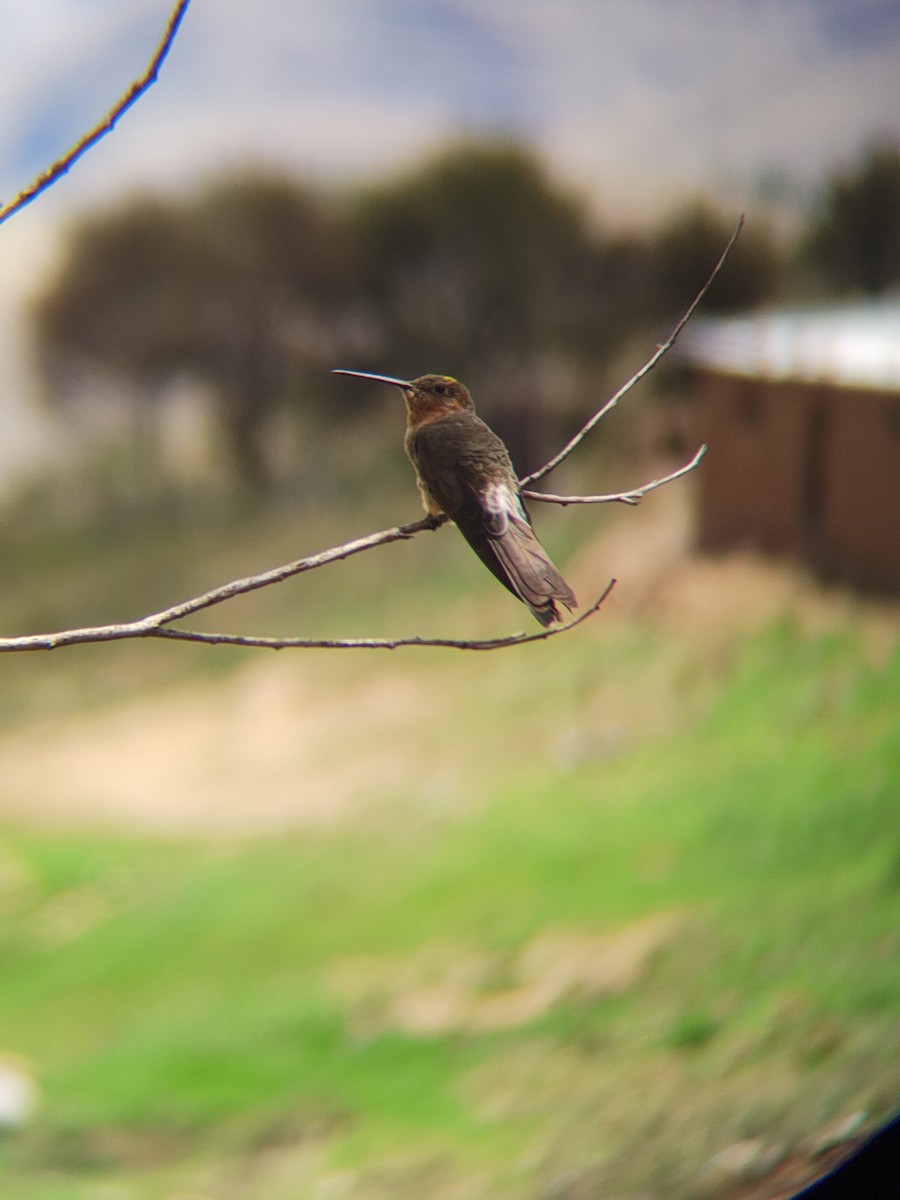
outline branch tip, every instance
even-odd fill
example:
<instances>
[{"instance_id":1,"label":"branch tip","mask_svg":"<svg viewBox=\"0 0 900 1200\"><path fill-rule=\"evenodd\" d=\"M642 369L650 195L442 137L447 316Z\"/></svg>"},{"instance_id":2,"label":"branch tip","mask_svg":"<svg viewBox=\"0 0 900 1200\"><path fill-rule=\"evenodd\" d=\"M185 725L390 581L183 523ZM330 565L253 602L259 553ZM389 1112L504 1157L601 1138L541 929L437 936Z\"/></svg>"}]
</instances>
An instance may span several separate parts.
<instances>
[{"instance_id":1,"label":"branch tip","mask_svg":"<svg viewBox=\"0 0 900 1200\"><path fill-rule=\"evenodd\" d=\"M654 353L632 376L584 425L557 454L544 465L519 481L523 487L534 482L548 474L563 462L602 419L640 382L648 375L675 344L678 338L720 272L744 225L745 215L741 214L734 231L705 282L677 322L665 342L658 344Z\"/></svg>"}]
</instances>

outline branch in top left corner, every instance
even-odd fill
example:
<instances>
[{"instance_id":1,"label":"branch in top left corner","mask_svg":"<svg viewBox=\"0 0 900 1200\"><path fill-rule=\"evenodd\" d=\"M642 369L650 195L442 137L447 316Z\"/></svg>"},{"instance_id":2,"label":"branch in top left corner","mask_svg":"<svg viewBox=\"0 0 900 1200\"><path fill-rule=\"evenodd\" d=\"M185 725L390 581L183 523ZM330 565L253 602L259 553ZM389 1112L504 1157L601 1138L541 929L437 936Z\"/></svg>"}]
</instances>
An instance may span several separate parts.
<instances>
[{"instance_id":1,"label":"branch in top left corner","mask_svg":"<svg viewBox=\"0 0 900 1200\"><path fill-rule=\"evenodd\" d=\"M118 120L147 90L156 81L160 69L169 52L191 0L178 0L171 13L165 30L156 51L142 75L137 78L104 117L81 137L66 153L47 168L26 188L10 201L0 207L0 224L2 224L45 191L67 173L77 160L114 128Z\"/></svg>"}]
</instances>

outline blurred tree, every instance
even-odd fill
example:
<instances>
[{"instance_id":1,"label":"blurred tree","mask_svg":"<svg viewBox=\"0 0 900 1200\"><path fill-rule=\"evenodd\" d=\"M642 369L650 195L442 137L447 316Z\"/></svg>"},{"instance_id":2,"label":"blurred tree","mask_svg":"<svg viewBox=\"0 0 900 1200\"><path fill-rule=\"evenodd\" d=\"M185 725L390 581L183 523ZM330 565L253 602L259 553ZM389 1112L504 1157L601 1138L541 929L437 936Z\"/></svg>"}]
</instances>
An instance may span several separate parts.
<instances>
[{"instance_id":1,"label":"blurred tree","mask_svg":"<svg viewBox=\"0 0 900 1200\"><path fill-rule=\"evenodd\" d=\"M340 365L414 376L430 371L455 374L467 382L523 470L546 457L558 414L583 409L604 385L603 372L627 337L686 307L732 233L730 223L699 205L673 219L655 239L602 235L581 200L558 188L533 155L516 144L458 145L400 180L349 195L341 207L292 181L250 176L223 183L180 201L139 200L111 213L89 216L72 229L57 278L34 309L38 358L57 402L74 404L93 396L98 379L110 379L139 412L151 411L176 378L194 377L212 394L235 473L250 491L263 492L273 481L271 424L289 404L327 400L331 422L341 398L360 412L360 396L330 382L327 368ZM763 231L742 236L711 296L713 307L738 307L759 301L772 287L776 256Z\"/></svg>"},{"instance_id":2,"label":"blurred tree","mask_svg":"<svg viewBox=\"0 0 900 1200\"><path fill-rule=\"evenodd\" d=\"M652 293L646 296L646 310L667 316L684 310L712 269L734 230L735 218L722 216L703 201L698 200L668 219L650 241L649 252L652 262ZM721 312L752 308L774 297L779 286L782 269L782 255L771 229L765 224L749 221L729 254L727 268L720 274L704 301L704 312Z\"/></svg>"},{"instance_id":3,"label":"blurred tree","mask_svg":"<svg viewBox=\"0 0 900 1200\"><path fill-rule=\"evenodd\" d=\"M900 146L886 143L869 147L855 167L833 173L828 179L821 198L818 213L800 252L814 267L829 287L840 292L863 292L876 295L900 284Z\"/></svg>"},{"instance_id":4,"label":"blurred tree","mask_svg":"<svg viewBox=\"0 0 900 1200\"><path fill-rule=\"evenodd\" d=\"M140 404L154 401L175 377L189 375L207 384L214 393L237 478L252 491L263 491L270 482L264 435L272 416L295 394L310 366L331 364L341 334L354 272L345 226L316 196L286 181L256 178L219 185L182 204L140 199L116 213L86 217L70 233L65 260L53 286L35 305L34 322L39 359L57 402L75 402L90 394L90 379L98 373L116 378Z\"/></svg>"},{"instance_id":5,"label":"blurred tree","mask_svg":"<svg viewBox=\"0 0 900 1200\"><path fill-rule=\"evenodd\" d=\"M615 302L603 285L607 265L582 204L555 186L533 156L515 144L458 145L407 177L359 195L354 212L363 259L363 289L379 325L382 350L368 366L389 372L416 375L429 371L458 375L471 386L481 407L500 427L520 467L539 450L541 415L547 411L551 393L558 399L571 388L580 363L595 362L609 350L610 336L604 314L615 310ZM504 421L504 413L515 410L515 424Z\"/></svg>"}]
</instances>

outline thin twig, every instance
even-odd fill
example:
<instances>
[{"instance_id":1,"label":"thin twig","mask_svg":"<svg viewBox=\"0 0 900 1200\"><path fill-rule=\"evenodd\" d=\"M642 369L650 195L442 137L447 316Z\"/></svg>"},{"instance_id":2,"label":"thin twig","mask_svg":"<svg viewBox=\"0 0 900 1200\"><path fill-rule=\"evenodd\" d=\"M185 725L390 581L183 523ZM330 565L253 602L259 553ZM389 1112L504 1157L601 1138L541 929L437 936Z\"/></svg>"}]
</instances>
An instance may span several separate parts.
<instances>
[{"instance_id":1,"label":"thin twig","mask_svg":"<svg viewBox=\"0 0 900 1200\"><path fill-rule=\"evenodd\" d=\"M745 218L742 214L729 241L706 281L673 329L666 341L660 344L644 364L585 424L562 449L547 463L522 479L520 483L524 487L547 475L565 460L597 424L640 382L648 375L671 348L705 296L723 266L743 227Z\"/></svg>"},{"instance_id":2,"label":"thin twig","mask_svg":"<svg viewBox=\"0 0 900 1200\"><path fill-rule=\"evenodd\" d=\"M274 649L307 648L336 649L384 649L391 650L406 646L447 648L465 650L494 650L544 640L569 631L584 622L598 611L614 587L617 580L612 579L595 602L576 617L553 627L530 633L523 632L489 639L458 639L411 637L394 639L374 638L349 638L329 639L260 637L218 633L208 633L177 628L158 628L143 635L185 641Z\"/></svg>"},{"instance_id":3,"label":"thin twig","mask_svg":"<svg viewBox=\"0 0 900 1200\"><path fill-rule=\"evenodd\" d=\"M156 81L161 66L168 54L191 0L180 0L174 6L159 46L145 71L129 88L102 120L80 138L68 152L49 167L11 201L0 207L0 225L46 190L68 171L79 158L114 128L119 119L143 94Z\"/></svg>"},{"instance_id":4,"label":"thin twig","mask_svg":"<svg viewBox=\"0 0 900 1200\"><path fill-rule=\"evenodd\" d=\"M578 495L558 495L538 492L526 489L522 492L523 496L533 501L558 504L564 506L575 504L593 504L618 502L636 506L645 495L650 492L688 474L697 466L708 448L704 443L696 452L690 461L671 473L624 493L586 496Z\"/></svg>"}]
</instances>

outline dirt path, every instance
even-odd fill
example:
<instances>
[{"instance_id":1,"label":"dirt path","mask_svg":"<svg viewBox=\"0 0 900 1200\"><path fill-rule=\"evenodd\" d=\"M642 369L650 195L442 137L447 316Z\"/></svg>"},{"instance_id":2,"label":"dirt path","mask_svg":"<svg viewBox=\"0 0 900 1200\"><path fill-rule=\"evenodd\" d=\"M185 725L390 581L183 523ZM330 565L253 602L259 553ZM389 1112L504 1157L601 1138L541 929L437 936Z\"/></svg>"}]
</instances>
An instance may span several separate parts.
<instances>
[{"instance_id":1,"label":"dirt path","mask_svg":"<svg viewBox=\"0 0 900 1200\"><path fill-rule=\"evenodd\" d=\"M7 813L57 827L116 825L156 834L196 833L229 835L289 828L320 828L342 820L396 788L409 759L400 736L425 705L421 687L414 679L383 671L340 692L323 691L315 677L268 658L254 662L225 681L199 683L139 699L120 709L33 724L0 741L0 803Z\"/></svg>"}]
</instances>

